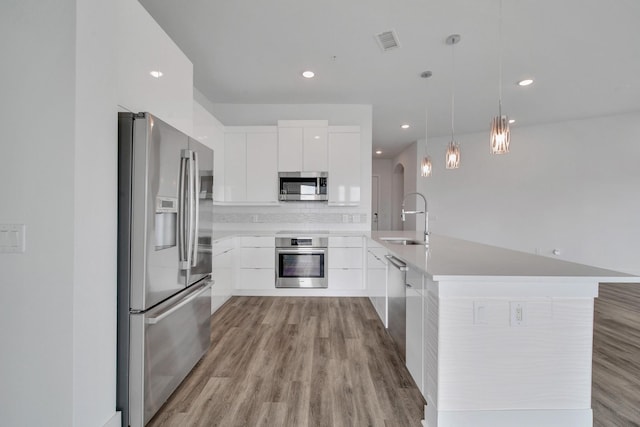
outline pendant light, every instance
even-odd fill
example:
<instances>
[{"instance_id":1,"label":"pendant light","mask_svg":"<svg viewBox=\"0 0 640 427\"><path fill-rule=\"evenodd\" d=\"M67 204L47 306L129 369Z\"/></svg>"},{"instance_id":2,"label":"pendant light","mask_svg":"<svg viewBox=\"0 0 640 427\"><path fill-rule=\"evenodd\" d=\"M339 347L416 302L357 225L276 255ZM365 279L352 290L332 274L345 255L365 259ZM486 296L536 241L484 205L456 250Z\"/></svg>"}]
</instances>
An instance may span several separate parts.
<instances>
[{"instance_id":1,"label":"pendant light","mask_svg":"<svg viewBox=\"0 0 640 427\"><path fill-rule=\"evenodd\" d=\"M490 150L492 154L504 154L509 152L510 138L509 120L507 116L502 114L502 0L499 0L499 62L499 86L499 106L498 115L494 117L491 123L490 144Z\"/></svg>"},{"instance_id":2,"label":"pendant light","mask_svg":"<svg viewBox=\"0 0 640 427\"><path fill-rule=\"evenodd\" d=\"M446 44L452 46L452 64L451 87L451 140L449 143L445 156L445 164L447 169L454 169L459 168L461 156L459 144L454 141L454 131L455 91L454 87L455 77L455 65L454 46L460 42L461 36L458 34L453 34L446 38Z\"/></svg>"},{"instance_id":3,"label":"pendant light","mask_svg":"<svg viewBox=\"0 0 640 427\"><path fill-rule=\"evenodd\" d=\"M422 160L421 165L421 177L430 177L432 174L432 164L430 156L428 156L428 145L427 143L428 139L428 100L425 109L426 113L425 114L425 155ZM432 71L426 71L421 73L421 77L426 79L432 76Z\"/></svg>"}]
</instances>

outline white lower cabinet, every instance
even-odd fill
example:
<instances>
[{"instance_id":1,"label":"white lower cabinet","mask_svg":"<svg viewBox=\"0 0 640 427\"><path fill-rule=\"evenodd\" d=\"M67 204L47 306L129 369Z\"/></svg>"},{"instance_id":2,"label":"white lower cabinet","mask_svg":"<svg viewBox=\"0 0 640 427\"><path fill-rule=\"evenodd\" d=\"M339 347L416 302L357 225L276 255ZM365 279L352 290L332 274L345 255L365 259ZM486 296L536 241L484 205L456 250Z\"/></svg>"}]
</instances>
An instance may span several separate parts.
<instances>
[{"instance_id":1,"label":"white lower cabinet","mask_svg":"<svg viewBox=\"0 0 640 427\"><path fill-rule=\"evenodd\" d=\"M242 236L238 238L237 258L237 272L235 286L236 290L273 290L275 287L275 236Z\"/></svg>"},{"instance_id":2,"label":"white lower cabinet","mask_svg":"<svg viewBox=\"0 0 640 427\"><path fill-rule=\"evenodd\" d=\"M243 290L272 290L275 286L275 268L241 268L238 272L237 283L236 288Z\"/></svg>"},{"instance_id":3,"label":"white lower cabinet","mask_svg":"<svg viewBox=\"0 0 640 427\"><path fill-rule=\"evenodd\" d=\"M212 288L212 301L211 312L212 314L230 298L233 292L234 282L233 265L234 267L234 239L227 239L222 241L213 243L212 248L212 277L214 281Z\"/></svg>"},{"instance_id":4,"label":"white lower cabinet","mask_svg":"<svg viewBox=\"0 0 640 427\"><path fill-rule=\"evenodd\" d=\"M424 396L423 371L424 362L423 351L424 328L423 311L423 277L422 273L412 268L408 268L406 279L406 365L416 384Z\"/></svg>"},{"instance_id":5,"label":"white lower cabinet","mask_svg":"<svg viewBox=\"0 0 640 427\"><path fill-rule=\"evenodd\" d=\"M364 289L363 273L363 237L359 236L331 236L329 239L328 270L329 288L337 290L360 290Z\"/></svg>"},{"instance_id":6,"label":"white lower cabinet","mask_svg":"<svg viewBox=\"0 0 640 427\"><path fill-rule=\"evenodd\" d=\"M366 280L367 294L383 324L387 328L387 275L386 270L387 266L384 256L387 253L385 249L371 240L368 240L367 257L367 275Z\"/></svg>"}]
</instances>

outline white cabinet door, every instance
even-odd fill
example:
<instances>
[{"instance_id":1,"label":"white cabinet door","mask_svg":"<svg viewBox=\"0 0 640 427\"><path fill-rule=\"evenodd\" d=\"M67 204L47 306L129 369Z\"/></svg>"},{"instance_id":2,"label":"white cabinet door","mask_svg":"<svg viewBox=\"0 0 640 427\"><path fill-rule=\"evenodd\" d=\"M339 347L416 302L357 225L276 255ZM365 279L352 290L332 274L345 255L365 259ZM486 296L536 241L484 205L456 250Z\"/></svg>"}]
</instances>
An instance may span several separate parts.
<instances>
[{"instance_id":1,"label":"white cabinet door","mask_svg":"<svg viewBox=\"0 0 640 427\"><path fill-rule=\"evenodd\" d=\"M329 248L329 261L328 268L338 268L343 269L345 268L362 269L363 265L362 248L334 248Z\"/></svg>"},{"instance_id":2,"label":"white cabinet door","mask_svg":"<svg viewBox=\"0 0 640 427\"><path fill-rule=\"evenodd\" d=\"M387 313L386 268L386 263L378 257L377 253L373 250L368 250L367 257L367 272L366 283L367 293L374 307L385 327L387 327Z\"/></svg>"},{"instance_id":3,"label":"white cabinet door","mask_svg":"<svg viewBox=\"0 0 640 427\"><path fill-rule=\"evenodd\" d=\"M327 127L306 127L303 131L303 162L302 171L319 172L324 172L328 171L328 152Z\"/></svg>"},{"instance_id":4,"label":"white cabinet door","mask_svg":"<svg viewBox=\"0 0 640 427\"><path fill-rule=\"evenodd\" d=\"M420 391L424 394L423 377L423 309L422 274L411 268L407 272L406 281L409 285L406 290L406 364L408 369Z\"/></svg>"},{"instance_id":5,"label":"white cabinet door","mask_svg":"<svg viewBox=\"0 0 640 427\"><path fill-rule=\"evenodd\" d=\"M239 249L240 253L239 260L239 268L268 268L275 269L275 250L271 248L252 248L244 247Z\"/></svg>"},{"instance_id":6,"label":"white cabinet door","mask_svg":"<svg viewBox=\"0 0 640 427\"><path fill-rule=\"evenodd\" d=\"M299 127L280 127L278 130L278 171L285 172L294 172L303 170L302 160L303 156L303 128Z\"/></svg>"},{"instance_id":7,"label":"white cabinet door","mask_svg":"<svg viewBox=\"0 0 640 427\"><path fill-rule=\"evenodd\" d=\"M329 269L328 275L329 277L329 289L352 290L358 290L363 289L362 269Z\"/></svg>"},{"instance_id":8,"label":"white cabinet door","mask_svg":"<svg viewBox=\"0 0 640 427\"><path fill-rule=\"evenodd\" d=\"M275 248L275 236L239 236L239 247L252 247L257 248L261 247L268 248Z\"/></svg>"},{"instance_id":9,"label":"white cabinet door","mask_svg":"<svg viewBox=\"0 0 640 427\"><path fill-rule=\"evenodd\" d=\"M246 192L247 184L246 179L247 175L246 162L247 150L245 133L227 133L225 136L225 189L224 193L226 202L243 202L247 200L247 196Z\"/></svg>"},{"instance_id":10,"label":"white cabinet door","mask_svg":"<svg viewBox=\"0 0 640 427\"><path fill-rule=\"evenodd\" d=\"M278 197L277 166L277 146L278 142L276 133L246 133L246 200L250 202L277 202ZM227 167L234 166L226 164Z\"/></svg>"},{"instance_id":11,"label":"white cabinet door","mask_svg":"<svg viewBox=\"0 0 640 427\"><path fill-rule=\"evenodd\" d=\"M328 153L329 157L328 197L330 205L359 205L360 199L361 184L360 173L360 133L348 133L329 133Z\"/></svg>"},{"instance_id":12,"label":"white cabinet door","mask_svg":"<svg viewBox=\"0 0 640 427\"><path fill-rule=\"evenodd\" d=\"M352 247L363 248L363 236L330 236L328 239L328 244L330 248L335 247Z\"/></svg>"},{"instance_id":13,"label":"white cabinet door","mask_svg":"<svg viewBox=\"0 0 640 427\"><path fill-rule=\"evenodd\" d=\"M233 288L233 248L228 248L221 252L213 255L212 276L214 280L214 284L212 287L212 304L211 313L213 313L231 297Z\"/></svg>"},{"instance_id":14,"label":"white cabinet door","mask_svg":"<svg viewBox=\"0 0 640 427\"><path fill-rule=\"evenodd\" d=\"M248 290L270 290L275 289L275 269L238 269L238 280L236 286L237 289Z\"/></svg>"}]
</instances>

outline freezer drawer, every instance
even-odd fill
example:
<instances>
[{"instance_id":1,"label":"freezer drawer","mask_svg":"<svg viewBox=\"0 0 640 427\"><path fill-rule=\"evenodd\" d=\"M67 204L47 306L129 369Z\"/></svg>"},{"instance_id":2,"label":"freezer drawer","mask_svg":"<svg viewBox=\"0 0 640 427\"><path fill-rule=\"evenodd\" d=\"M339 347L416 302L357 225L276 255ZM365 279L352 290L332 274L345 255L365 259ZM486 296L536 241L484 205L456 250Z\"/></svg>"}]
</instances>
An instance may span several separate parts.
<instances>
[{"instance_id":1,"label":"freezer drawer","mask_svg":"<svg viewBox=\"0 0 640 427\"><path fill-rule=\"evenodd\" d=\"M211 280L194 285L192 290L188 291L182 296L145 313L131 315L130 391L129 402L131 427L142 427L148 422L174 391L208 349L210 344Z\"/></svg>"}]
</instances>

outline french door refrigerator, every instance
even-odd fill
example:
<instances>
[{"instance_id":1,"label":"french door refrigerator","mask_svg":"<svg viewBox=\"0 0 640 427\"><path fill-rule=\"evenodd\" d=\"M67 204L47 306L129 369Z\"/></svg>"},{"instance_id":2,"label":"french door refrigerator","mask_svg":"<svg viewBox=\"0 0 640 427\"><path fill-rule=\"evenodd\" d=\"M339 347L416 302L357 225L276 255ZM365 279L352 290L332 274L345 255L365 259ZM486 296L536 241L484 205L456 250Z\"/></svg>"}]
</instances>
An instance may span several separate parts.
<instances>
[{"instance_id":1,"label":"french door refrigerator","mask_svg":"<svg viewBox=\"0 0 640 427\"><path fill-rule=\"evenodd\" d=\"M205 353L210 344L211 278L213 151L149 113L118 113L119 170L118 195L118 310L117 409L123 413L123 426L142 427L148 422Z\"/></svg>"}]
</instances>

